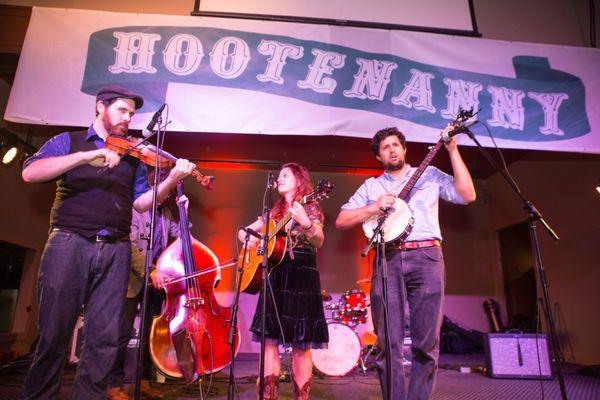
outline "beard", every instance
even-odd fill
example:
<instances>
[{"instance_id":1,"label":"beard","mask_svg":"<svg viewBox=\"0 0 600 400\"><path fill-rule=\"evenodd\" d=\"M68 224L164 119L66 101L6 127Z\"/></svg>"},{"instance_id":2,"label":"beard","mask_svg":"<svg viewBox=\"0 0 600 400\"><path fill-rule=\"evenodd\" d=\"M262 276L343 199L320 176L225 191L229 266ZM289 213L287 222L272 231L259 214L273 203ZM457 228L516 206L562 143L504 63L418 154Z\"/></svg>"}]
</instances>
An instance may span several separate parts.
<instances>
[{"instance_id":1,"label":"beard","mask_svg":"<svg viewBox=\"0 0 600 400\"><path fill-rule=\"evenodd\" d=\"M128 132L128 124L125 123L113 124L110 120L109 114L105 112L102 118L103 123L105 128L109 135L113 135L126 136Z\"/></svg>"},{"instance_id":2,"label":"beard","mask_svg":"<svg viewBox=\"0 0 600 400\"><path fill-rule=\"evenodd\" d=\"M404 167L405 163L405 161L403 160L398 160L397 162L393 163L389 163L384 165L384 170L387 171L395 171L400 170Z\"/></svg>"}]
</instances>

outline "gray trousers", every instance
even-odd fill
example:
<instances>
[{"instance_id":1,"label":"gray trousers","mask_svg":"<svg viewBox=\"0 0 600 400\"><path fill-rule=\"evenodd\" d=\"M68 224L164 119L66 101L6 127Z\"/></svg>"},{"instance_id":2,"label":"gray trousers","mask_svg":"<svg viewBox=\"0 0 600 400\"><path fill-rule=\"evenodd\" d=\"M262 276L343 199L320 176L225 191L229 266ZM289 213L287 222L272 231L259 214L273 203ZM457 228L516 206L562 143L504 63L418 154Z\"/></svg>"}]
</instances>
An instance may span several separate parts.
<instances>
[{"instance_id":1,"label":"gray trousers","mask_svg":"<svg viewBox=\"0 0 600 400\"><path fill-rule=\"evenodd\" d=\"M22 397L26 399L58 399L60 383L67 352L75 323L80 311L84 306L84 340L73 388L73 398L79 400L106 398L107 376L114 364L117 355L119 327L127 287L132 245L127 241L111 243L90 241L77 234L61 231L52 231L43 252L38 279L38 292L39 314L38 320L39 340L33 361L24 383Z\"/></svg>"},{"instance_id":2,"label":"gray trousers","mask_svg":"<svg viewBox=\"0 0 600 400\"><path fill-rule=\"evenodd\" d=\"M429 399L433 391L439 354L439 334L443 316L442 311L445 282L445 271L441 247L431 247L411 250L386 252L388 271L388 295L389 327L391 346L393 400L421 400ZM383 303L380 272L375 270L371 291L371 307L374 324L378 339L378 345L382 351L377 358L377 364L381 388L385 398L387 390L386 382L385 337ZM410 318L412 361L408 391L405 386L402 349L405 331L405 302L408 302Z\"/></svg>"}]
</instances>

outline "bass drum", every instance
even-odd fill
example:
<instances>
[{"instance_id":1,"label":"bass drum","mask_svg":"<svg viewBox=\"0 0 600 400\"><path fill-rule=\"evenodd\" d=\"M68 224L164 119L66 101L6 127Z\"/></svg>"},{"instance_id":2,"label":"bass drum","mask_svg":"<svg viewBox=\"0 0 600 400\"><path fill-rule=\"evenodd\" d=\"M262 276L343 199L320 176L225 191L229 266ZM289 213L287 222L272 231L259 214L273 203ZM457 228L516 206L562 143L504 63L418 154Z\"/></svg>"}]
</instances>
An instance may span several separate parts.
<instances>
[{"instance_id":1,"label":"bass drum","mask_svg":"<svg viewBox=\"0 0 600 400\"><path fill-rule=\"evenodd\" d=\"M313 349L312 352L313 363L315 368L322 373L329 376L344 376L351 372L357 365L359 361L361 353L361 343L357 334L348 326L342 323L335 322L328 323L329 340L328 349Z\"/></svg>"}]
</instances>

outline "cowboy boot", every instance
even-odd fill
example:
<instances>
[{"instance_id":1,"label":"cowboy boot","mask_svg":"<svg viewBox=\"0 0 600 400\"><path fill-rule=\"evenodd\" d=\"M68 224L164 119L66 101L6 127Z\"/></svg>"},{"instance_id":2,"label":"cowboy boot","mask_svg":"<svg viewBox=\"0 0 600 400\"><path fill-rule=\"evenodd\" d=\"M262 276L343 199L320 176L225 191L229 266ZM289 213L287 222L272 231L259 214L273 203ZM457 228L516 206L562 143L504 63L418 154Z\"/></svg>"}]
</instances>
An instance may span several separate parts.
<instances>
[{"instance_id":1,"label":"cowboy boot","mask_svg":"<svg viewBox=\"0 0 600 400\"><path fill-rule=\"evenodd\" d=\"M264 376L264 387L263 396L264 400L277 400L279 392L279 375L274 375ZM257 398L260 398L260 391L259 393L260 388L259 381L257 381Z\"/></svg>"},{"instance_id":2,"label":"cowboy boot","mask_svg":"<svg viewBox=\"0 0 600 400\"><path fill-rule=\"evenodd\" d=\"M107 399L110 400L129 400L130 398L127 392L121 387L113 387L108 390L107 395Z\"/></svg>"},{"instance_id":3,"label":"cowboy boot","mask_svg":"<svg viewBox=\"0 0 600 400\"><path fill-rule=\"evenodd\" d=\"M301 389L296 383L295 379L292 379L292 380L294 387L294 399L297 400L307 400L309 399L309 395L312 378L312 375L304 384Z\"/></svg>"}]
</instances>

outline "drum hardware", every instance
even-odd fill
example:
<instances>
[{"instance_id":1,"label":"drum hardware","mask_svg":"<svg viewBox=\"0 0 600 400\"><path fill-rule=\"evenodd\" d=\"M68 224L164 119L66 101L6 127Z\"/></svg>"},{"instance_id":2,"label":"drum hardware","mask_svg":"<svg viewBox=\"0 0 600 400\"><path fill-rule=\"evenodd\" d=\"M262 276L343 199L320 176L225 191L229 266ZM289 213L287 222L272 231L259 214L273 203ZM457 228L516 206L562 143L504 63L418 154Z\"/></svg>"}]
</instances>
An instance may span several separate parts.
<instances>
[{"instance_id":1,"label":"drum hardware","mask_svg":"<svg viewBox=\"0 0 600 400\"><path fill-rule=\"evenodd\" d=\"M332 310L332 319L336 321L341 322L350 326L355 327L360 324L366 323L367 319L369 303L368 303L366 294L360 290L349 290L340 297L337 310Z\"/></svg>"},{"instance_id":2,"label":"drum hardware","mask_svg":"<svg viewBox=\"0 0 600 400\"><path fill-rule=\"evenodd\" d=\"M278 347L279 348L278 355L280 362L280 366L279 382L291 382L292 360L292 352L293 350L291 346L284 346L280 344Z\"/></svg>"},{"instance_id":3,"label":"drum hardware","mask_svg":"<svg viewBox=\"0 0 600 400\"><path fill-rule=\"evenodd\" d=\"M361 356L359 360L361 371L365 375L369 369L377 368L376 367L374 359L381 352L376 344L374 345L370 345L366 346L363 350L363 354Z\"/></svg>"}]
</instances>

